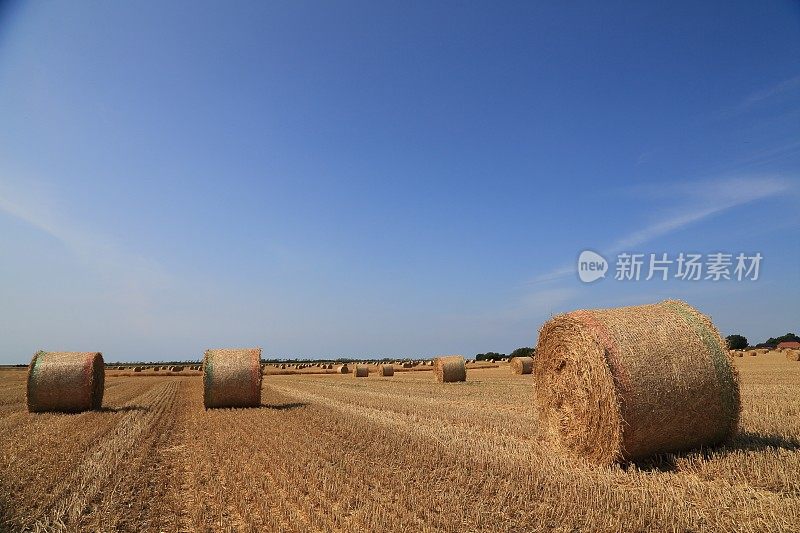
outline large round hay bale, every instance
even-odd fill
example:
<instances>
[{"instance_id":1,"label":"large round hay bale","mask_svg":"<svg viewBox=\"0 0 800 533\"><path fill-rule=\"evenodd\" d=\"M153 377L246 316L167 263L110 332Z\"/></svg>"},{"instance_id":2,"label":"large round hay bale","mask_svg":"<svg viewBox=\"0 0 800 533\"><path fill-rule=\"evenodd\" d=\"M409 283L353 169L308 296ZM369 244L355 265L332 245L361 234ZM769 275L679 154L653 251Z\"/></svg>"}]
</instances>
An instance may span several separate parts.
<instances>
[{"instance_id":1,"label":"large round hay bale","mask_svg":"<svg viewBox=\"0 0 800 533\"><path fill-rule=\"evenodd\" d=\"M800 361L800 350L786 350L785 353L786 359L789 361Z\"/></svg>"},{"instance_id":2,"label":"large round hay bale","mask_svg":"<svg viewBox=\"0 0 800 533\"><path fill-rule=\"evenodd\" d=\"M464 357L459 355L445 356L437 357L434 361L434 372L439 382L457 382L466 381L466 366Z\"/></svg>"},{"instance_id":3,"label":"large round hay bale","mask_svg":"<svg viewBox=\"0 0 800 533\"><path fill-rule=\"evenodd\" d=\"M369 375L369 370L367 366L365 365L356 365L353 372L354 376L358 378L363 377L368 377Z\"/></svg>"},{"instance_id":4,"label":"large round hay bale","mask_svg":"<svg viewBox=\"0 0 800 533\"><path fill-rule=\"evenodd\" d=\"M136 372L140 372L142 371L142 367L134 367L133 371Z\"/></svg>"},{"instance_id":5,"label":"large round hay bale","mask_svg":"<svg viewBox=\"0 0 800 533\"><path fill-rule=\"evenodd\" d=\"M380 375L386 377L390 376L394 376L394 369L393 365L387 364L383 364L379 366Z\"/></svg>"},{"instance_id":6,"label":"large round hay bale","mask_svg":"<svg viewBox=\"0 0 800 533\"><path fill-rule=\"evenodd\" d=\"M530 357L515 357L511 359L510 367L512 374L531 374L533 370L534 360Z\"/></svg>"},{"instance_id":7,"label":"large round hay bale","mask_svg":"<svg viewBox=\"0 0 800 533\"><path fill-rule=\"evenodd\" d=\"M412 366L414 365L410 362L403 362L402 364L402 368L407 369L414 367Z\"/></svg>"},{"instance_id":8,"label":"large round hay bale","mask_svg":"<svg viewBox=\"0 0 800 533\"><path fill-rule=\"evenodd\" d=\"M34 355L28 368L27 383L27 407L30 412L58 411L63 412L77 412L100 408L103 400L105 369L102 354L98 352L47 352L39 351Z\"/></svg>"},{"instance_id":9,"label":"large round hay bale","mask_svg":"<svg viewBox=\"0 0 800 533\"><path fill-rule=\"evenodd\" d=\"M256 347L251 349L215 349L206 351L203 364L204 404L205 408L220 407L255 407L260 405L262 375L260 371L260 363L261 349Z\"/></svg>"},{"instance_id":10,"label":"large round hay bale","mask_svg":"<svg viewBox=\"0 0 800 533\"><path fill-rule=\"evenodd\" d=\"M669 300L657 304L597 310L581 310L554 317L542 326L536 351L535 380L539 417L552 439L565 450L600 464L637 459L661 452L675 452L726 441L736 431L740 412L739 381L724 341L709 319L684 302Z\"/></svg>"},{"instance_id":11,"label":"large round hay bale","mask_svg":"<svg viewBox=\"0 0 800 533\"><path fill-rule=\"evenodd\" d=\"M343 364L336 367L336 372L340 374L348 374L349 372L349 368L347 364Z\"/></svg>"}]
</instances>

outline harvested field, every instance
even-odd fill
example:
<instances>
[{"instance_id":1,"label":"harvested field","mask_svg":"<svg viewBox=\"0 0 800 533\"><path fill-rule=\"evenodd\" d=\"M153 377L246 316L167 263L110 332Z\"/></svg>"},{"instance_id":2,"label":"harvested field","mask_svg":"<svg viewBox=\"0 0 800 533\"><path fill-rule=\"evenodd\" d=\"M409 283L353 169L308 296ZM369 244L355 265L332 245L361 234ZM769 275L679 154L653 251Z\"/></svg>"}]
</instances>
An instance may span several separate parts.
<instances>
[{"instance_id":1,"label":"harvested field","mask_svg":"<svg viewBox=\"0 0 800 533\"><path fill-rule=\"evenodd\" d=\"M781 353L734 359L740 373L742 409L739 431L728 446L654 458L635 464L598 467L558 455L546 446L532 400L534 381L511 375L508 366L470 369L466 382L441 385L429 372L397 372L392 379L357 380L346 374L264 375L260 408L203 410L203 377L188 373L107 372L103 409L76 414L27 413L25 400L26 370L0 370L0 530L183 531L490 531L585 530L622 531L656 530L797 531L800 516L800 367Z\"/></svg>"}]
</instances>

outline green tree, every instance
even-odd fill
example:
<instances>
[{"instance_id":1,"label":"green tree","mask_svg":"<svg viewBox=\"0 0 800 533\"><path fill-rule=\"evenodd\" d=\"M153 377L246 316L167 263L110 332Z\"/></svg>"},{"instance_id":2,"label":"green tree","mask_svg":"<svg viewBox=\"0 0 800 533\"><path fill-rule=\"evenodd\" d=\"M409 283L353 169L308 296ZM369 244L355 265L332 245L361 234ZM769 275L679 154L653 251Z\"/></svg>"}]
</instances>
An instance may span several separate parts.
<instances>
[{"instance_id":1,"label":"green tree","mask_svg":"<svg viewBox=\"0 0 800 533\"><path fill-rule=\"evenodd\" d=\"M748 342L747 338L741 335L733 334L726 337L726 341L729 349L734 350L744 349L748 346Z\"/></svg>"},{"instance_id":2,"label":"green tree","mask_svg":"<svg viewBox=\"0 0 800 533\"><path fill-rule=\"evenodd\" d=\"M521 347L516 349L510 354L509 358L518 357L533 357L535 353L535 349L530 347Z\"/></svg>"},{"instance_id":3,"label":"green tree","mask_svg":"<svg viewBox=\"0 0 800 533\"><path fill-rule=\"evenodd\" d=\"M773 347L782 342L800 342L800 336L793 333L787 333L787 334L774 338L770 338L763 344L769 345Z\"/></svg>"}]
</instances>

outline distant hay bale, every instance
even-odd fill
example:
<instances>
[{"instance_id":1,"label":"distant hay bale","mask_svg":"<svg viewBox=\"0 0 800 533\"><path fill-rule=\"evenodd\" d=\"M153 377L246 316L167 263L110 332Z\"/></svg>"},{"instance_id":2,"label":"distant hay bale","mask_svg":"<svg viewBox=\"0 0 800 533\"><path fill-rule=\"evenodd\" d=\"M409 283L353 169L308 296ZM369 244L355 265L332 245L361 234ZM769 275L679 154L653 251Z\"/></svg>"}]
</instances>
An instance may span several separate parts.
<instances>
[{"instance_id":1,"label":"distant hay bale","mask_svg":"<svg viewBox=\"0 0 800 533\"><path fill-rule=\"evenodd\" d=\"M534 374L539 417L555 444L594 463L601 464L637 459L663 452L674 452L725 442L736 430L741 412L738 376L723 340L709 319L684 302L668 300L657 304L597 310L581 310L554 317L542 326L537 347Z\"/></svg>"},{"instance_id":2,"label":"distant hay bale","mask_svg":"<svg viewBox=\"0 0 800 533\"><path fill-rule=\"evenodd\" d=\"M413 366L414 365L410 362L405 362L402 364L402 368L406 369L408 368L412 368Z\"/></svg>"},{"instance_id":3,"label":"distant hay bale","mask_svg":"<svg viewBox=\"0 0 800 533\"><path fill-rule=\"evenodd\" d=\"M177 372L181 372L184 370L184 366L174 366L172 369L172 371Z\"/></svg>"},{"instance_id":4,"label":"distant hay bale","mask_svg":"<svg viewBox=\"0 0 800 533\"><path fill-rule=\"evenodd\" d=\"M531 374L533 370L534 362L531 357L515 357L511 359L511 372L514 374Z\"/></svg>"},{"instance_id":5,"label":"distant hay bale","mask_svg":"<svg viewBox=\"0 0 800 533\"><path fill-rule=\"evenodd\" d=\"M349 368L347 364L343 364L336 367L336 372L340 374L348 374L349 372Z\"/></svg>"},{"instance_id":6,"label":"distant hay bale","mask_svg":"<svg viewBox=\"0 0 800 533\"><path fill-rule=\"evenodd\" d=\"M394 374L394 369L393 365L388 364L384 364L379 366L380 375L386 377L393 376Z\"/></svg>"},{"instance_id":7,"label":"distant hay bale","mask_svg":"<svg viewBox=\"0 0 800 533\"><path fill-rule=\"evenodd\" d=\"M434 372L439 382L461 382L466 381L466 366L464 356L456 355L451 356L445 356L437 357L434 361Z\"/></svg>"},{"instance_id":8,"label":"distant hay bale","mask_svg":"<svg viewBox=\"0 0 800 533\"><path fill-rule=\"evenodd\" d=\"M751 356L756 356L758 355L758 351L756 350L753 350L746 352L746 355Z\"/></svg>"},{"instance_id":9,"label":"distant hay bale","mask_svg":"<svg viewBox=\"0 0 800 533\"><path fill-rule=\"evenodd\" d=\"M369 375L369 370L367 366L365 365L356 365L353 372L354 376L359 378L362 377L368 377Z\"/></svg>"},{"instance_id":10,"label":"distant hay bale","mask_svg":"<svg viewBox=\"0 0 800 533\"><path fill-rule=\"evenodd\" d=\"M142 367L134 367L133 370L135 372L140 372L142 371Z\"/></svg>"},{"instance_id":11,"label":"distant hay bale","mask_svg":"<svg viewBox=\"0 0 800 533\"><path fill-rule=\"evenodd\" d=\"M27 383L27 405L29 412L57 411L62 412L77 412L100 408L103 400L105 369L102 354L98 352L47 352L39 351L34 355L28 368Z\"/></svg>"},{"instance_id":12,"label":"distant hay bale","mask_svg":"<svg viewBox=\"0 0 800 533\"><path fill-rule=\"evenodd\" d=\"M250 349L215 349L206 351L203 366L204 404L205 408L224 407L255 407L260 405L262 375L260 369L261 348L252 348Z\"/></svg>"},{"instance_id":13,"label":"distant hay bale","mask_svg":"<svg viewBox=\"0 0 800 533\"><path fill-rule=\"evenodd\" d=\"M789 361L800 361L800 350L786 350L785 353L786 359Z\"/></svg>"}]
</instances>

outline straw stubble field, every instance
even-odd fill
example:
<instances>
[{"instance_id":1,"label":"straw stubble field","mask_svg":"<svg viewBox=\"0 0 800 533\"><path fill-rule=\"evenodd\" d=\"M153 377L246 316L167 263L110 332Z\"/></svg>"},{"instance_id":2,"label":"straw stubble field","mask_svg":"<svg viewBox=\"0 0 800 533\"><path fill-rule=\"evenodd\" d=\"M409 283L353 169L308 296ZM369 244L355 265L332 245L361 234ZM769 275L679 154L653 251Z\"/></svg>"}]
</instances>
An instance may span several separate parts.
<instances>
[{"instance_id":1,"label":"straw stubble field","mask_svg":"<svg viewBox=\"0 0 800 533\"><path fill-rule=\"evenodd\" d=\"M265 376L260 408L203 410L203 380L198 376L107 375L103 410L78 414L29 414L25 407L25 371L0 371L0 500L3 530L35 529L161 531L382 531L693 530L788 531L800 528L800 365L776 356L736 358L742 381L742 427L728 447L672 456L630 466L595 467L553 453L539 434L531 375L512 375L508 366L469 371L467 383L438 384L430 372L398 372L392 377L311 374Z\"/></svg>"}]
</instances>

